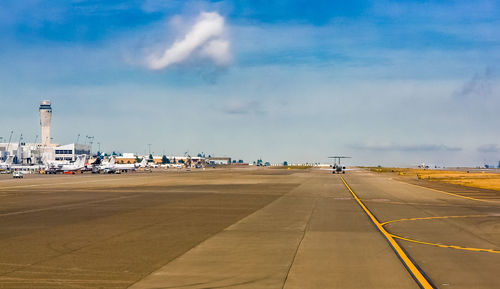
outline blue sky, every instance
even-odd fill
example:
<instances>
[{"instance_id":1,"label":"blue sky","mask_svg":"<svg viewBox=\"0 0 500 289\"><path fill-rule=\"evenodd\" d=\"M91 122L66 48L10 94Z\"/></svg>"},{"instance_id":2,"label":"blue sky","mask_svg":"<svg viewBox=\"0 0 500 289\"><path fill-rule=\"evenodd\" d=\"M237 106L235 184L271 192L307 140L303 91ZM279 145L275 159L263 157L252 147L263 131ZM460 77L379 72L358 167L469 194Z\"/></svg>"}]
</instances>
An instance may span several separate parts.
<instances>
[{"instance_id":1,"label":"blue sky","mask_svg":"<svg viewBox=\"0 0 500 289\"><path fill-rule=\"evenodd\" d=\"M500 159L499 109L500 7L497 1L232 1L6 1L0 3L0 136L6 138L12 129L16 139L21 132L27 141L39 134L37 110L39 100L50 99L53 103L53 135L56 143L74 142L78 134L94 136L104 150L144 153L150 142L155 153L176 154L206 152L219 155L223 154L252 161L260 157L272 161L326 161L329 154L351 154L353 164L374 165L415 165L423 162L440 165L468 165L497 164Z\"/></svg>"}]
</instances>

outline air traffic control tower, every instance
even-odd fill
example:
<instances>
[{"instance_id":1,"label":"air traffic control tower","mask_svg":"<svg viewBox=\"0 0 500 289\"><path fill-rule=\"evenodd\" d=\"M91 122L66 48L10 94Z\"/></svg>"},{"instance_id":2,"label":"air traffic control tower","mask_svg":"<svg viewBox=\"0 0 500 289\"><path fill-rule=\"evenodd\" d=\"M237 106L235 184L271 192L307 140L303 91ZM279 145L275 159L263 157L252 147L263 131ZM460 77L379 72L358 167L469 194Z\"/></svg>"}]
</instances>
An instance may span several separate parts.
<instances>
[{"instance_id":1,"label":"air traffic control tower","mask_svg":"<svg viewBox=\"0 0 500 289\"><path fill-rule=\"evenodd\" d=\"M45 100L41 101L39 110L40 114L41 136L41 145L44 146L49 146L50 144L50 133L51 119L52 113L51 102L48 100Z\"/></svg>"}]
</instances>

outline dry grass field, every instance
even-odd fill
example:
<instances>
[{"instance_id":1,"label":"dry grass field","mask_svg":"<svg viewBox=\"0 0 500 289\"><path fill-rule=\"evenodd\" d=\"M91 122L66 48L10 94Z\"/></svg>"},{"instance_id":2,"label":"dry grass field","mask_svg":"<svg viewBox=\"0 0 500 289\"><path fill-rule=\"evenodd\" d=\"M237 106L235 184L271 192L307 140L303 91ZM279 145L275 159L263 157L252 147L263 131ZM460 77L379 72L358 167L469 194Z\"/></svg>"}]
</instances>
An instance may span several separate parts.
<instances>
[{"instance_id":1,"label":"dry grass field","mask_svg":"<svg viewBox=\"0 0 500 289\"><path fill-rule=\"evenodd\" d=\"M448 170L436 170L404 168L380 168L370 168L372 171L382 173L396 173L400 176L410 177L432 181L442 182L477 188L496 190L500 191L500 173L480 171L470 171Z\"/></svg>"}]
</instances>

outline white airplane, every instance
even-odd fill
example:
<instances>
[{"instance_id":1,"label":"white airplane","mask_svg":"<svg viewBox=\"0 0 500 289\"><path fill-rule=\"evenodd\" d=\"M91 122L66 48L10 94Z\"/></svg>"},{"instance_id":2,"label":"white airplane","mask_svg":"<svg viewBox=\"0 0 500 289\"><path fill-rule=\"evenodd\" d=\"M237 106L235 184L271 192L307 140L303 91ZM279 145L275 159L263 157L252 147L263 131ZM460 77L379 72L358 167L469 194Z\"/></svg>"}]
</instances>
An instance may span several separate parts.
<instances>
[{"instance_id":1,"label":"white airplane","mask_svg":"<svg viewBox=\"0 0 500 289\"><path fill-rule=\"evenodd\" d=\"M44 165L11 165L9 169L9 170L14 171L18 171L22 173L23 174L30 174L28 173L38 172L46 168Z\"/></svg>"},{"instance_id":2,"label":"white airplane","mask_svg":"<svg viewBox=\"0 0 500 289\"><path fill-rule=\"evenodd\" d=\"M9 155L6 160L5 162L0 162L0 170L9 170L13 163L14 156L13 155Z\"/></svg>"},{"instance_id":3,"label":"white airplane","mask_svg":"<svg viewBox=\"0 0 500 289\"><path fill-rule=\"evenodd\" d=\"M147 159L145 158L142 159L141 163L127 164L116 164L116 160L115 157L111 157L109 161L107 162L102 163L101 165L97 167L96 171L100 172L109 173L126 172L131 170L135 170L139 168L143 168L147 166Z\"/></svg>"},{"instance_id":4,"label":"white airplane","mask_svg":"<svg viewBox=\"0 0 500 289\"><path fill-rule=\"evenodd\" d=\"M38 172L46 167L43 165L31 165L13 164L13 162L14 156L9 156L5 162L4 163L0 163L0 170L4 170L17 171L21 172L22 174L26 174L34 172Z\"/></svg>"},{"instance_id":5,"label":"white airplane","mask_svg":"<svg viewBox=\"0 0 500 289\"><path fill-rule=\"evenodd\" d=\"M132 170L136 170L138 168L143 168L147 166L147 159L145 158L144 157L140 163L128 164L114 164L114 168L117 170L126 171ZM113 158L114 160L114 157Z\"/></svg>"},{"instance_id":6,"label":"white airplane","mask_svg":"<svg viewBox=\"0 0 500 289\"><path fill-rule=\"evenodd\" d=\"M85 168L86 155L79 155L74 163L68 164L59 164L49 163L48 162L46 171L50 173L65 172L70 172L75 173L76 171L80 171Z\"/></svg>"},{"instance_id":7,"label":"white airplane","mask_svg":"<svg viewBox=\"0 0 500 289\"><path fill-rule=\"evenodd\" d=\"M109 173L113 173L116 171L115 168L115 161L116 161L114 157L112 157L108 160L103 161L98 165L97 165L93 171L94 172L100 173L101 172Z\"/></svg>"},{"instance_id":8,"label":"white airplane","mask_svg":"<svg viewBox=\"0 0 500 289\"><path fill-rule=\"evenodd\" d=\"M173 168L177 168L179 169L183 167L183 165L181 164L162 164L161 167L167 169L172 167Z\"/></svg>"}]
</instances>

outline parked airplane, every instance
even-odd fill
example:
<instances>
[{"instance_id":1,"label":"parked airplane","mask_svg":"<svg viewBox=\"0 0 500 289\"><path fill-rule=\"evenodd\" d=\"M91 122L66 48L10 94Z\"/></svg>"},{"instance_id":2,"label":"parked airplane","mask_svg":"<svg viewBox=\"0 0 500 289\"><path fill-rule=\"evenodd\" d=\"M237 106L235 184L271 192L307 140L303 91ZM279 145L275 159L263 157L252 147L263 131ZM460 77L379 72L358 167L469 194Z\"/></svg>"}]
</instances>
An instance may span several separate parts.
<instances>
[{"instance_id":1,"label":"parked airplane","mask_svg":"<svg viewBox=\"0 0 500 289\"><path fill-rule=\"evenodd\" d=\"M13 162L14 156L9 156L5 162L6 163L0 163L0 170L3 170L16 171L22 174L32 173L34 172L38 172L46 168L45 167L44 165L31 165L13 164Z\"/></svg>"},{"instance_id":2,"label":"parked airplane","mask_svg":"<svg viewBox=\"0 0 500 289\"><path fill-rule=\"evenodd\" d=\"M50 173L65 172L69 172L74 173L78 171L82 171L85 167L86 155L79 155L74 163L68 164L57 164L51 163L53 164L47 164L46 172Z\"/></svg>"},{"instance_id":3,"label":"parked airplane","mask_svg":"<svg viewBox=\"0 0 500 289\"><path fill-rule=\"evenodd\" d=\"M85 165L84 169L81 171L87 171L94 172L101 163L101 159L98 157L93 161L95 162L90 163L86 162Z\"/></svg>"},{"instance_id":4,"label":"parked airplane","mask_svg":"<svg viewBox=\"0 0 500 289\"><path fill-rule=\"evenodd\" d=\"M147 166L147 159L145 158L144 157L140 163L128 164L114 164L114 169L116 170L120 170L123 172L129 171L131 170L135 170L138 168L143 168ZM113 158L114 160L114 157Z\"/></svg>"},{"instance_id":5,"label":"parked airplane","mask_svg":"<svg viewBox=\"0 0 500 289\"><path fill-rule=\"evenodd\" d=\"M9 170L13 163L14 157L15 156L11 155L9 156L8 156L5 162L0 162L0 170Z\"/></svg>"},{"instance_id":6,"label":"parked airplane","mask_svg":"<svg viewBox=\"0 0 500 289\"><path fill-rule=\"evenodd\" d=\"M184 166L181 164L162 164L161 167L166 169L171 168L176 168L180 169Z\"/></svg>"},{"instance_id":7,"label":"parked airplane","mask_svg":"<svg viewBox=\"0 0 500 289\"><path fill-rule=\"evenodd\" d=\"M14 164L9 167L9 170L13 171L17 171L22 173L25 174L37 172L40 172L41 170L45 170L46 166L44 165L16 165Z\"/></svg>"},{"instance_id":8,"label":"parked airplane","mask_svg":"<svg viewBox=\"0 0 500 289\"><path fill-rule=\"evenodd\" d=\"M138 169L139 168L143 168L147 166L147 159L145 158L140 162L142 163L126 164L116 164L116 160L115 157L111 157L109 161L105 162L103 162L92 171L95 172L114 173L121 172L125 172Z\"/></svg>"},{"instance_id":9,"label":"parked airplane","mask_svg":"<svg viewBox=\"0 0 500 289\"><path fill-rule=\"evenodd\" d=\"M92 172L95 173L105 172L106 173L114 173L115 171L114 166L116 161L114 157L112 157L108 160L100 160L97 165L93 168Z\"/></svg>"}]
</instances>

